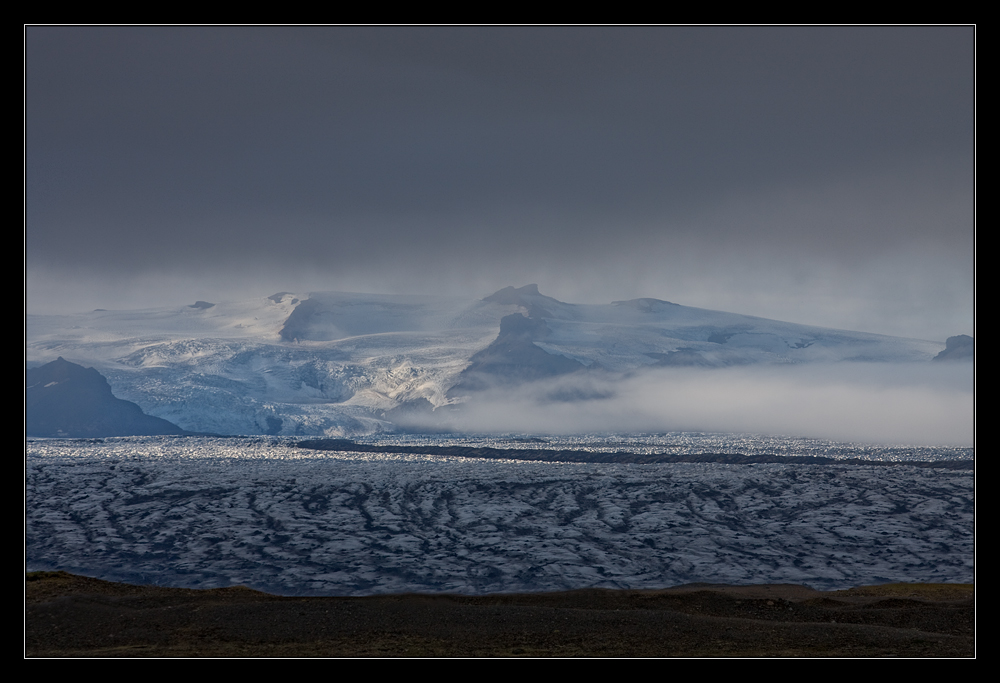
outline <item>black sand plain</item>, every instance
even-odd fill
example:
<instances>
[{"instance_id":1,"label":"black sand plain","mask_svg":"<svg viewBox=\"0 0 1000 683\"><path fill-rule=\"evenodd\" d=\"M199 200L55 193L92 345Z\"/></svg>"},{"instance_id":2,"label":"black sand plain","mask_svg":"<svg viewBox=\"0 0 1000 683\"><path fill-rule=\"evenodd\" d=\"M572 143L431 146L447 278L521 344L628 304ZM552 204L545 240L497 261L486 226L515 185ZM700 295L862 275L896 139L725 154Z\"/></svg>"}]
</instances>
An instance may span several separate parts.
<instances>
[{"instance_id":1,"label":"black sand plain","mask_svg":"<svg viewBox=\"0 0 1000 683\"><path fill-rule=\"evenodd\" d=\"M970 584L889 584L823 592L796 585L737 586L696 584L660 590L583 590L553 593L479 595L406 594L363 597L290 597L269 595L243 587L200 590L121 584L60 572L29 572L25 584L25 657L792 657L975 657L974 585Z\"/></svg>"}]
</instances>

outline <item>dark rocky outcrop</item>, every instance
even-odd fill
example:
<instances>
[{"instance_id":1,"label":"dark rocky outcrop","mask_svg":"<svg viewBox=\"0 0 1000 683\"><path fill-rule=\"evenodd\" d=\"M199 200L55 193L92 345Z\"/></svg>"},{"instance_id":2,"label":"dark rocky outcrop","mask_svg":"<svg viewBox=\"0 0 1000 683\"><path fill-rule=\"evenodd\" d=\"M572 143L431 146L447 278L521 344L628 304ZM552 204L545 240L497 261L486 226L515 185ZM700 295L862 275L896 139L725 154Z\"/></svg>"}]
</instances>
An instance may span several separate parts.
<instances>
[{"instance_id":1,"label":"dark rocky outcrop","mask_svg":"<svg viewBox=\"0 0 1000 683\"><path fill-rule=\"evenodd\" d=\"M508 286L483 299L483 301L508 305L515 305L523 307L531 318L549 318L553 316L550 310L546 308L546 304L565 306L560 301L541 294L536 284L530 284L519 288Z\"/></svg>"},{"instance_id":2,"label":"dark rocky outcrop","mask_svg":"<svg viewBox=\"0 0 1000 683\"><path fill-rule=\"evenodd\" d=\"M498 338L486 348L472 356L470 365L460 374L458 383L450 390L449 395L457 395L467 392L473 392L499 386L511 386L516 384L564 375L586 369L583 364L567 357L548 353L533 343L542 340L551 333L544 320L528 318L519 313L503 317Z\"/></svg>"},{"instance_id":3,"label":"dark rocky outcrop","mask_svg":"<svg viewBox=\"0 0 1000 683\"><path fill-rule=\"evenodd\" d=\"M298 341L310 338L310 330L315 318L321 314L322 308L318 300L308 299L299 303L292 311L286 320L279 334L284 341Z\"/></svg>"},{"instance_id":4,"label":"dark rocky outcrop","mask_svg":"<svg viewBox=\"0 0 1000 683\"><path fill-rule=\"evenodd\" d=\"M946 348L937 355L933 360L937 361L970 360L974 360L975 355L974 338L967 335L959 335L950 337L946 341Z\"/></svg>"},{"instance_id":5,"label":"dark rocky outcrop","mask_svg":"<svg viewBox=\"0 0 1000 683\"><path fill-rule=\"evenodd\" d=\"M296 447L306 449L366 453L405 454L544 462L609 463L626 464L705 463L717 463L742 465L761 464L788 464L826 466L861 465L875 467L902 466L956 470L975 470L975 459L927 461L872 460L859 458L834 458L823 456L807 456L764 454L747 455L739 453L639 453L624 451L607 452L566 449L515 449L469 446L411 446L395 444L364 444L345 439L320 438L298 441Z\"/></svg>"},{"instance_id":6,"label":"dark rocky outcrop","mask_svg":"<svg viewBox=\"0 0 1000 683\"><path fill-rule=\"evenodd\" d=\"M114 397L107 380L93 368L86 368L60 358L40 367L26 370L25 419L26 436L43 437L89 437L171 435L192 434L166 420L144 414L140 407L134 403Z\"/></svg>"}]
</instances>

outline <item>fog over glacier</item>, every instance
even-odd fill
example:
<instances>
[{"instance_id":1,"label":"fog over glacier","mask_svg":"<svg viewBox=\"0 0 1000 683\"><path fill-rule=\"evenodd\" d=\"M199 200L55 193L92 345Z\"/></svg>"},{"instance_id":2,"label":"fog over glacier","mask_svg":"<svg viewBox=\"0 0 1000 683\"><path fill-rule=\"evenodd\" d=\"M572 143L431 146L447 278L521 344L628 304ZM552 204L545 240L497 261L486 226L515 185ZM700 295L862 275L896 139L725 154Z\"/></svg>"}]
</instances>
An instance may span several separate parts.
<instances>
[{"instance_id":1,"label":"fog over glacier","mask_svg":"<svg viewBox=\"0 0 1000 683\"><path fill-rule=\"evenodd\" d=\"M974 396L971 364L960 368L905 364L872 367L870 363L830 366L704 369L679 368L659 369L623 380L568 377L510 390L496 389L476 398L451 424L472 432L573 433L606 432L643 432L665 430L782 434L850 441L931 445L972 445L974 434ZM559 400L564 396L582 400Z\"/></svg>"}]
</instances>

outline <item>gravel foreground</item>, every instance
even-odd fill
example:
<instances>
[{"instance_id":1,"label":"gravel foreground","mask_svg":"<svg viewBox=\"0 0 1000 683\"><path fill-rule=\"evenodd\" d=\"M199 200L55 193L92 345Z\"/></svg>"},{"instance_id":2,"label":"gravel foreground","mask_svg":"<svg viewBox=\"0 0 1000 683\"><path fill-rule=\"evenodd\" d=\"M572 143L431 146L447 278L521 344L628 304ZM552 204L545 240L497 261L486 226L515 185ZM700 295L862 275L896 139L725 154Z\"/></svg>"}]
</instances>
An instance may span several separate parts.
<instances>
[{"instance_id":1,"label":"gravel foreground","mask_svg":"<svg viewBox=\"0 0 1000 683\"><path fill-rule=\"evenodd\" d=\"M790 584L739 586L696 584L660 590L582 590L554 593L474 595L411 594L364 597L280 597L241 587L200 590L121 584L59 572L27 572L25 587L25 657L748 657L975 657L974 585L970 584L889 584L826 592Z\"/></svg>"}]
</instances>

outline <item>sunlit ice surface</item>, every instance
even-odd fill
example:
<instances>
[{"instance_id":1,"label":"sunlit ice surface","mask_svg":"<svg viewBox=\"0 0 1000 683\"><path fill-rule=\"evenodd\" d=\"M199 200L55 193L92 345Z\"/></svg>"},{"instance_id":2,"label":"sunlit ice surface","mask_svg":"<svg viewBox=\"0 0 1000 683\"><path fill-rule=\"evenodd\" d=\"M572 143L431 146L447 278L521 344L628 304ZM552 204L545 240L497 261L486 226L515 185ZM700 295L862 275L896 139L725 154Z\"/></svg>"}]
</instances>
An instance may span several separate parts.
<instances>
[{"instance_id":1,"label":"sunlit ice surface","mask_svg":"<svg viewBox=\"0 0 1000 683\"><path fill-rule=\"evenodd\" d=\"M127 437L96 440L30 439L26 445L26 557L28 569L63 569L107 579L190 587L213 587L242 584L287 595L357 595L411 591L473 593L556 590L590 587L648 589L688 583L798 583L826 589L893 581L973 582L974 568L974 472L904 464L973 459L972 448L856 444L749 434L659 433L561 436L501 435L383 435L362 440L377 445L490 447L510 450L509 459L309 450L290 437ZM532 462L515 458L517 449L686 454L805 455L846 461L832 464L655 464Z\"/></svg>"}]
</instances>

